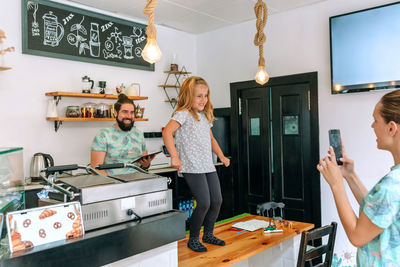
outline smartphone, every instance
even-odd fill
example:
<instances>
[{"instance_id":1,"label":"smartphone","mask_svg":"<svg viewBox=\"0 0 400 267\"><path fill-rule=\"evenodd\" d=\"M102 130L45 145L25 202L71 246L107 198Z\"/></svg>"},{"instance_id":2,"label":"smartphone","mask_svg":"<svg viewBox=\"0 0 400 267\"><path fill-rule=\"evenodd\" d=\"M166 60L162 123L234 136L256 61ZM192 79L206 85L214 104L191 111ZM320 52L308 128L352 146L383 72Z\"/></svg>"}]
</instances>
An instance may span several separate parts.
<instances>
[{"instance_id":1,"label":"smartphone","mask_svg":"<svg viewBox=\"0 0 400 267\"><path fill-rule=\"evenodd\" d=\"M338 165L343 165L343 164L340 160L341 157L342 159L342 148L340 130L338 129L330 129L329 132L329 140L330 146L332 146L336 156L336 160Z\"/></svg>"}]
</instances>

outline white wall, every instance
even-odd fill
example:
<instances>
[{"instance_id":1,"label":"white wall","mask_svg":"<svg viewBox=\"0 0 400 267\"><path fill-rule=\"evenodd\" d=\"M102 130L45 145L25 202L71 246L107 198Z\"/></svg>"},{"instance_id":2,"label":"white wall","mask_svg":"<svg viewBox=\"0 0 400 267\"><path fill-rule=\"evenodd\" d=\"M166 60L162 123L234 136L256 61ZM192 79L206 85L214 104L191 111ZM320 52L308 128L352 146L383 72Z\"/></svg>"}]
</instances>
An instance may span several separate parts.
<instances>
[{"instance_id":1,"label":"white wall","mask_svg":"<svg viewBox=\"0 0 400 267\"><path fill-rule=\"evenodd\" d=\"M375 135L370 127L374 105L386 91L371 93L359 93L344 95L331 95L330 88L329 16L332 16L392 2L387 0L365 0L361 1L335 0L330 0L317 4L277 14L271 15L265 29L267 40L264 46L264 54L268 71L271 77L314 71L318 71L319 102L320 148L321 157L325 155L328 148L328 128L340 128L349 156L355 160L356 170L369 189L389 170L393 163L390 153L376 150ZM252 80L257 69L258 57L258 48L254 46L253 41L256 30L255 20L197 36L197 42L198 74L204 77L212 86L211 91L214 107L225 107L230 106L230 92L229 83L240 81ZM322 224L329 224L332 220L339 221L331 192L327 183L321 178ZM338 256L343 256L345 250L355 251L347 240L343 228L339 226L336 249ZM358 205L353 197L349 198L358 215Z\"/></svg>"},{"instance_id":2,"label":"white wall","mask_svg":"<svg viewBox=\"0 0 400 267\"><path fill-rule=\"evenodd\" d=\"M162 59L155 67L155 72L116 67L22 54L21 23L21 0L2 0L0 11L0 27L7 33L6 46L15 46L16 51L5 56L6 65L12 66L13 70L0 71L0 147L8 147L19 146L24 148L24 154L25 176L29 176L29 164L34 152L41 152L50 153L54 158L56 164L87 164L90 160L90 148L93 138L99 129L109 126L113 122L64 122L58 131L54 132L54 123L45 120L47 108L47 101L52 98L45 96L45 92L58 91L64 91L81 92L81 77L87 75L96 81L104 80L113 88L122 82L126 85L133 82L140 83L143 96L149 96L148 100L136 102L145 107L145 117L149 118L149 122L137 122L136 126L143 131L161 131L161 127L167 123L172 111L170 104L165 102L164 90L157 85L164 83L166 77L163 71L169 69L173 52L178 54L178 64L186 66L187 70L196 73L196 40L194 35L158 26L157 31L158 43L163 53ZM98 103L103 102L99 99L62 98L58 108L59 115L64 115L66 106L75 104L79 105L88 101ZM161 139L148 139L149 150L161 143ZM115 16L115 14L109 13L91 8L83 7L97 12ZM108 104L113 104L116 100L103 100ZM138 22L147 24L147 22L131 19ZM57 1L64 3L71 5L71 2Z\"/></svg>"}]
</instances>

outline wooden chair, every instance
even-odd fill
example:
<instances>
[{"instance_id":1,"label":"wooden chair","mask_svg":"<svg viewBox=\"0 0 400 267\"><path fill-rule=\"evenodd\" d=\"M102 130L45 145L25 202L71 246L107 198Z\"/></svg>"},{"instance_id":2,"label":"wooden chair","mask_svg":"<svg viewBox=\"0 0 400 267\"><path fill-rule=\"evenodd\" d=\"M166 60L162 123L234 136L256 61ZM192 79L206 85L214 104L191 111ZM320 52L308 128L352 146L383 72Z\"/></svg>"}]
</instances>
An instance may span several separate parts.
<instances>
[{"instance_id":1,"label":"wooden chair","mask_svg":"<svg viewBox=\"0 0 400 267\"><path fill-rule=\"evenodd\" d=\"M332 263L333 254L336 234L337 224L336 222L333 222L329 225L308 231L304 231L302 234L297 265L297 267L304 267L306 262L310 262L310 266L313 266L311 260L317 258L322 257L325 253L325 258L323 262L313 267L330 267ZM328 242L317 247L308 246L308 242L318 239L328 235L329 235Z\"/></svg>"},{"instance_id":2,"label":"wooden chair","mask_svg":"<svg viewBox=\"0 0 400 267\"><path fill-rule=\"evenodd\" d=\"M273 220L277 220L282 221L284 216L284 212L283 208L285 207L285 204L280 202L279 203L273 202L267 202L257 205L257 213L258 215L268 217L273 218ZM279 208L280 210L280 216L276 216L275 209L276 209Z\"/></svg>"}]
</instances>

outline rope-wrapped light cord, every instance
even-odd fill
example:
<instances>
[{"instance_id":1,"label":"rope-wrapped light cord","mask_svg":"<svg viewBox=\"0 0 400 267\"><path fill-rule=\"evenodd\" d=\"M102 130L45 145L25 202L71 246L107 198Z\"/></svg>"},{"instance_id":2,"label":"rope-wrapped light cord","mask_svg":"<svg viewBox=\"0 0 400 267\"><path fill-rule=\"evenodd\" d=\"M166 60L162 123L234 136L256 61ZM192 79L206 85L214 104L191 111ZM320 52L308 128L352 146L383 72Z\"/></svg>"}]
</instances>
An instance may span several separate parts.
<instances>
[{"instance_id":1,"label":"rope-wrapped light cord","mask_svg":"<svg viewBox=\"0 0 400 267\"><path fill-rule=\"evenodd\" d=\"M146 31L147 38L152 39L156 39L156 29L154 25L154 13L153 13L155 6L156 8L157 0L147 0L147 3L144 9L143 8L143 13L147 15L149 17L149 21Z\"/></svg>"},{"instance_id":2,"label":"rope-wrapped light cord","mask_svg":"<svg viewBox=\"0 0 400 267\"><path fill-rule=\"evenodd\" d=\"M254 45L259 47L259 58L258 65L261 66L265 67L265 61L263 55L263 45L266 41L266 37L263 31L264 28L267 22L267 16L268 10L266 5L262 0L258 0L254 7L254 9L257 19L256 24L257 32L254 39Z\"/></svg>"}]
</instances>

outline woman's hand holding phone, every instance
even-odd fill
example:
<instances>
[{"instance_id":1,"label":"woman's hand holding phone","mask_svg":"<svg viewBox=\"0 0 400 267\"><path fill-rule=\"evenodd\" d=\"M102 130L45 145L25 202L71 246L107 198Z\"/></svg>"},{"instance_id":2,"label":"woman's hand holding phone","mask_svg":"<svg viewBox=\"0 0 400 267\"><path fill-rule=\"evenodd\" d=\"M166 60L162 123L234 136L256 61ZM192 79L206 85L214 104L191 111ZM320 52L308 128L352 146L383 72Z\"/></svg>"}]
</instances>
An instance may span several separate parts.
<instances>
[{"instance_id":1,"label":"woman's hand holding phone","mask_svg":"<svg viewBox=\"0 0 400 267\"><path fill-rule=\"evenodd\" d=\"M318 171L323 175L325 179L331 187L332 188L339 184L343 181L341 170L338 165L336 161L335 153L333 148L330 145L329 152L329 156L327 156L320 160L319 164L317 166Z\"/></svg>"},{"instance_id":2,"label":"woman's hand holding phone","mask_svg":"<svg viewBox=\"0 0 400 267\"><path fill-rule=\"evenodd\" d=\"M347 155L345 147L342 139L341 138L341 143L342 153L343 157L340 160L343 164L340 168L343 176L346 180L351 177L354 173L354 160L351 159L347 157Z\"/></svg>"}]
</instances>

